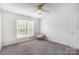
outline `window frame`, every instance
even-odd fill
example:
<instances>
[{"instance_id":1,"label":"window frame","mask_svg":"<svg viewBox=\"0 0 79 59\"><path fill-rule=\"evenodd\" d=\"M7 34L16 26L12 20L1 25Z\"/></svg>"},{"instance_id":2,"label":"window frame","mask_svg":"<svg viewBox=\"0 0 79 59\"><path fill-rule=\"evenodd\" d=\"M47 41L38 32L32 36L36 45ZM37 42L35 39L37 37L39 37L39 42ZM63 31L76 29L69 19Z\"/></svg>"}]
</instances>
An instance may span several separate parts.
<instances>
[{"instance_id":1,"label":"window frame","mask_svg":"<svg viewBox=\"0 0 79 59\"><path fill-rule=\"evenodd\" d=\"M34 21L25 19L21 19L19 17L16 21L16 34L17 36L15 37L20 38L30 37L34 36L34 28L35 30L34 26L35 27L34 23L35 25ZM18 33L17 30L17 20L25 20L26 22L26 36L20 37L19 37L17 33ZM27 22L29 22L29 21L33 23L33 25L32 23L33 27L32 32L33 30L32 35L27 35Z\"/></svg>"}]
</instances>

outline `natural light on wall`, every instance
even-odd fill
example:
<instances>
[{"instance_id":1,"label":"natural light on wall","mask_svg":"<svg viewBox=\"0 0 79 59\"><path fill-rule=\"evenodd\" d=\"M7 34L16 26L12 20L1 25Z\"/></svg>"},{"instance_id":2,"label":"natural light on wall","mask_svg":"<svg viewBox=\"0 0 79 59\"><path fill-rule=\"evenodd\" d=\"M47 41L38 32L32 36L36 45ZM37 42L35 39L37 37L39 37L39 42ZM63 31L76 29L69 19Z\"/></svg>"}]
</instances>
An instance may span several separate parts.
<instances>
[{"instance_id":1,"label":"natural light on wall","mask_svg":"<svg viewBox=\"0 0 79 59\"><path fill-rule=\"evenodd\" d=\"M19 19L18 18L16 22L17 34L17 38L29 37L34 35L34 22L30 20Z\"/></svg>"}]
</instances>

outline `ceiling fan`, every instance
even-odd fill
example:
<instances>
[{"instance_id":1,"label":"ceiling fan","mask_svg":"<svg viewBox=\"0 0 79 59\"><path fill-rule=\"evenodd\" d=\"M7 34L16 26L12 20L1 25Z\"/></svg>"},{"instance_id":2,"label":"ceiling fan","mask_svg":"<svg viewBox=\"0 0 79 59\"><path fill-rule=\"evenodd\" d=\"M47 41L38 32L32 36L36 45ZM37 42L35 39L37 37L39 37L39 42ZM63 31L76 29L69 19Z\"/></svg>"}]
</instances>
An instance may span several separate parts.
<instances>
[{"instance_id":1,"label":"ceiling fan","mask_svg":"<svg viewBox=\"0 0 79 59\"><path fill-rule=\"evenodd\" d=\"M49 12L49 10L47 10L43 7L47 4L45 3L41 3L37 5L36 8L38 13L47 12Z\"/></svg>"}]
</instances>

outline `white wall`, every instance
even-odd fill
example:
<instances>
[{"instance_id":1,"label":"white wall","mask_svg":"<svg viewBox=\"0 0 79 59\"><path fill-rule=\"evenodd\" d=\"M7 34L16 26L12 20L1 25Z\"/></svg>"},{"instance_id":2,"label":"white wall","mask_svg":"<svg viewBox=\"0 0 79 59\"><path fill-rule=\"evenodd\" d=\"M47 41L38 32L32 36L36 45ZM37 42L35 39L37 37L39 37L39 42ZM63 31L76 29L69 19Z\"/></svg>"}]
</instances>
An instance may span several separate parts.
<instances>
[{"instance_id":1,"label":"white wall","mask_svg":"<svg viewBox=\"0 0 79 59\"><path fill-rule=\"evenodd\" d=\"M78 16L79 14L77 10L78 7L77 4L61 4L63 5L58 4L57 6L56 4L56 10L52 10L51 13L50 13L46 16L42 18L41 23L41 32L46 34L49 39L48 40L60 43L71 46L75 48L79 48L79 47L76 47L77 44L79 46L76 42L78 40L72 37L74 37L73 33L75 33L75 29L76 25L75 26L76 18L78 20ZM77 17L75 17L76 15ZM79 43L79 40L78 41Z\"/></svg>"},{"instance_id":2,"label":"white wall","mask_svg":"<svg viewBox=\"0 0 79 59\"><path fill-rule=\"evenodd\" d=\"M6 12L2 12L2 45L6 45L5 44L16 40L16 15L15 15L11 13Z\"/></svg>"},{"instance_id":3,"label":"white wall","mask_svg":"<svg viewBox=\"0 0 79 59\"><path fill-rule=\"evenodd\" d=\"M30 40L31 38L21 38L21 39L17 39L16 35L17 33L16 33L16 20L17 20L17 18L21 19L22 18L26 19L26 20L33 20L35 22L35 33L39 33L39 30L38 29L39 29L39 19L36 18L26 17L27 16L19 15L19 14L16 14L11 12L7 12L7 11L2 11L2 44L3 46L10 45L10 44L15 44L15 43L24 42L24 41ZM32 38L32 39L34 39ZM28 18L28 19L27 18Z\"/></svg>"}]
</instances>

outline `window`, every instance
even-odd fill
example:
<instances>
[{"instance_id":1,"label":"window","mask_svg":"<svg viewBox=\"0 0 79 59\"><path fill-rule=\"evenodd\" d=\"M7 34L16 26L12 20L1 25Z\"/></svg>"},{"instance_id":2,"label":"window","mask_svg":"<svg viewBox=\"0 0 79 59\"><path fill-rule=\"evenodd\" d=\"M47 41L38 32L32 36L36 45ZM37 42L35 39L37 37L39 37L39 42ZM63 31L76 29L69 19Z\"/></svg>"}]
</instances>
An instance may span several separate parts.
<instances>
[{"instance_id":1,"label":"window","mask_svg":"<svg viewBox=\"0 0 79 59\"><path fill-rule=\"evenodd\" d=\"M32 21L27 21L27 36L33 36L34 34L34 22Z\"/></svg>"},{"instance_id":2,"label":"window","mask_svg":"<svg viewBox=\"0 0 79 59\"><path fill-rule=\"evenodd\" d=\"M17 38L28 37L29 37L34 35L34 23L35 22L26 20L18 19L16 25L17 23Z\"/></svg>"}]
</instances>

